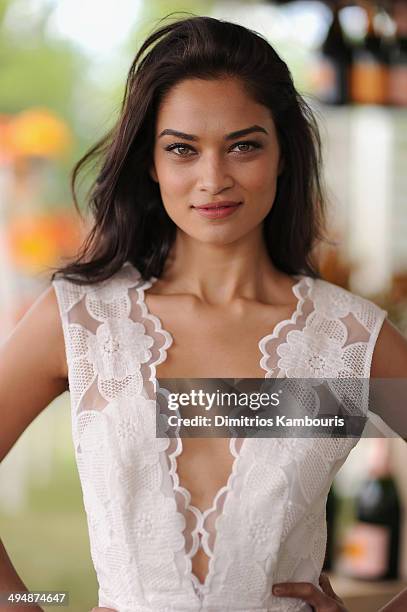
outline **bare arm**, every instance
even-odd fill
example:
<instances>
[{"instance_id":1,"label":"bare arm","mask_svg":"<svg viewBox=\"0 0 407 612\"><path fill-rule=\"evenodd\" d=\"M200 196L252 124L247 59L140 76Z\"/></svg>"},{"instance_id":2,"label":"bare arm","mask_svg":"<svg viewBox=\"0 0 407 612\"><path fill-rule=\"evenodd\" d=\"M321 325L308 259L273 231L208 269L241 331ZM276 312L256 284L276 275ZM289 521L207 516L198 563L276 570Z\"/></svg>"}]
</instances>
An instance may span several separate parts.
<instances>
[{"instance_id":1,"label":"bare arm","mask_svg":"<svg viewBox=\"0 0 407 612\"><path fill-rule=\"evenodd\" d=\"M378 336L372 357L371 372L371 379L393 379L384 384L379 381L378 385L374 386L374 380L372 382L374 393L374 400L371 407L388 425L407 442L407 411L405 405L405 400L407 389L407 340L390 321L385 320Z\"/></svg>"},{"instance_id":2,"label":"bare arm","mask_svg":"<svg viewBox=\"0 0 407 612\"><path fill-rule=\"evenodd\" d=\"M384 323L378 338L373 355L372 364L372 377L377 378L394 378L407 379L407 341L403 336L387 319ZM407 609L407 588L402 591L383 607L378 612L401 612ZM400 408L400 401L394 404L387 402L388 410L394 405L399 412ZM399 426L402 422L391 414L391 426L396 422ZM403 415L403 426L407 415ZM403 433L407 430L403 427ZM385 419L385 412L382 417Z\"/></svg>"},{"instance_id":3,"label":"bare arm","mask_svg":"<svg viewBox=\"0 0 407 612\"><path fill-rule=\"evenodd\" d=\"M371 374L372 378L407 378L407 340L397 328L387 319L383 323L383 324L377 339L372 357Z\"/></svg>"},{"instance_id":4,"label":"bare arm","mask_svg":"<svg viewBox=\"0 0 407 612\"><path fill-rule=\"evenodd\" d=\"M395 596L394 598L377 612L405 612L407 609L407 588L406 588Z\"/></svg>"},{"instance_id":5,"label":"bare arm","mask_svg":"<svg viewBox=\"0 0 407 612\"><path fill-rule=\"evenodd\" d=\"M7 339L0 347L0 461L4 458L23 432L39 413L48 406L51 401L67 389L67 370L62 329L54 288L50 287L40 296L21 320ZM0 539L0 591L26 591L27 589L15 570ZM42 610L39 606L19 608L0 605L0 612L15 612L19 610Z\"/></svg>"}]
</instances>

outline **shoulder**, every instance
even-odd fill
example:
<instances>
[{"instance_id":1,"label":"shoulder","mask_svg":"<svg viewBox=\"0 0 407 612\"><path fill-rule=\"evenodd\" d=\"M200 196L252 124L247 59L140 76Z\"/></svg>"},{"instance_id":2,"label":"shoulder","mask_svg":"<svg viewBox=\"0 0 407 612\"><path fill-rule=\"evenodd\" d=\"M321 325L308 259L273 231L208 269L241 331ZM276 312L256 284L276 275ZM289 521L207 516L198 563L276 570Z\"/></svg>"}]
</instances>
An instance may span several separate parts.
<instances>
[{"instance_id":1,"label":"shoulder","mask_svg":"<svg viewBox=\"0 0 407 612\"><path fill-rule=\"evenodd\" d=\"M146 285L139 270L129 262L125 262L117 271L108 278L102 281L83 283L79 283L72 279L59 275L51 281L51 286L43 297L49 302L49 308L52 308L52 318L55 322L55 327L58 331L58 361L65 376L68 377L68 363L72 355L81 350L83 337L98 325L110 318L116 319L127 316L130 306L129 289Z\"/></svg>"},{"instance_id":2,"label":"shoulder","mask_svg":"<svg viewBox=\"0 0 407 612\"><path fill-rule=\"evenodd\" d=\"M311 286L311 297L314 303L316 310L328 318L337 319L343 319L350 315L360 323L371 334L377 334L388 313L378 305L368 299L323 279L312 279Z\"/></svg>"},{"instance_id":3,"label":"shoulder","mask_svg":"<svg viewBox=\"0 0 407 612\"><path fill-rule=\"evenodd\" d=\"M35 355L38 362L44 365L52 378L61 379L67 379L67 372L64 347L64 340L56 294L53 287L50 286L43 290L17 324L4 346L8 348L12 346L17 351L21 350L22 356L24 351L23 347L35 347Z\"/></svg>"},{"instance_id":4,"label":"shoulder","mask_svg":"<svg viewBox=\"0 0 407 612\"><path fill-rule=\"evenodd\" d=\"M407 340L403 335L390 321L386 319L379 333L373 354L371 376L375 378L407 378Z\"/></svg>"},{"instance_id":5,"label":"shoulder","mask_svg":"<svg viewBox=\"0 0 407 612\"><path fill-rule=\"evenodd\" d=\"M384 377L407 377L407 340L399 330L388 320L386 311L372 301L343 288L322 279L313 279L311 292L316 308L323 312L330 318L342 318L351 315L368 330L370 334L369 341L372 347L371 377L377 378Z\"/></svg>"},{"instance_id":6,"label":"shoulder","mask_svg":"<svg viewBox=\"0 0 407 612\"><path fill-rule=\"evenodd\" d=\"M106 302L111 302L121 298L126 291L133 287L139 286L144 283L141 273L134 265L127 261L115 273L105 280L91 283L78 283L73 280L61 276L54 279L52 282L59 304L62 317L87 295L91 300Z\"/></svg>"}]
</instances>

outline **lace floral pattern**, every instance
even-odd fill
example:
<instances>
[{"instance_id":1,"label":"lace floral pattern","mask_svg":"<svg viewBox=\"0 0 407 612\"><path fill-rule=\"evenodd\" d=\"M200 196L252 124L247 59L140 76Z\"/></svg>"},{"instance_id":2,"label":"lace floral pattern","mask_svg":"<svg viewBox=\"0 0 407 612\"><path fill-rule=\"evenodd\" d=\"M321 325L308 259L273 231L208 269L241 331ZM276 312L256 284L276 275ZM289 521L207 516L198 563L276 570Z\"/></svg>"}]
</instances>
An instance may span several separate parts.
<instances>
[{"instance_id":1,"label":"lace floral pattern","mask_svg":"<svg viewBox=\"0 0 407 612\"><path fill-rule=\"evenodd\" d=\"M314 285L313 296L313 300L316 311L322 316L330 320L340 319L343 318L351 312L355 304L355 298L351 293L339 287L330 284L325 281L320 280Z\"/></svg>"},{"instance_id":2,"label":"lace floral pattern","mask_svg":"<svg viewBox=\"0 0 407 612\"><path fill-rule=\"evenodd\" d=\"M146 335L144 327L141 323L116 318L108 319L98 326L96 334L88 334L88 350L86 356L95 369L100 379L105 380L123 380L126 376L135 375L140 371L140 364L148 362L151 357L151 352L147 349L153 345L153 339Z\"/></svg>"},{"instance_id":3,"label":"lace floral pattern","mask_svg":"<svg viewBox=\"0 0 407 612\"><path fill-rule=\"evenodd\" d=\"M153 495L151 493L142 495L139 501L139 508L134 511L131 507L127 507L127 512L124 516L128 529L130 552L144 563L155 569L163 563L170 563L174 558L175 551L183 549L184 541L182 533L185 527L183 516L176 512L175 501L169 498L164 498L159 494ZM164 540L166 544L165 549L161 547Z\"/></svg>"},{"instance_id":4,"label":"lace floral pattern","mask_svg":"<svg viewBox=\"0 0 407 612\"><path fill-rule=\"evenodd\" d=\"M332 339L321 333L316 333L311 329L307 328L301 331L297 330L290 331L287 336L286 342L278 347L277 352L280 358L278 362L278 367L285 372L287 377L294 378L310 378L314 377L325 378L336 378L344 366L341 343L334 339Z\"/></svg>"},{"instance_id":5,"label":"lace floral pattern","mask_svg":"<svg viewBox=\"0 0 407 612\"><path fill-rule=\"evenodd\" d=\"M99 603L124 612L175 612L200 610L208 612L305 612L310 607L298 600L275 598L271 592L273 582L289 580L318 583L326 542L325 503L331 481L358 439L255 438L230 442L235 459L228 483L215 495L212 507L202 514L191 505L190 494L178 480L176 457L183 450L180 441L156 436L156 427L164 433L166 423L156 422L156 366L164 361L173 340L156 316L148 311L143 294L156 280L143 281L140 274L129 262L109 280L95 285L76 286L67 280L54 280L64 333L71 396L73 440L88 521L92 557L99 583ZM345 377L368 377L373 348L386 313L372 303L322 280L301 276L292 290L299 301L291 319L281 322L259 342L259 360L267 378L333 378L339 394ZM209 571L202 585L191 571L191 560L201 545L209 560ZM300 398L312 414L319 399L314 385Z\"/></svg>"}]
</instances>

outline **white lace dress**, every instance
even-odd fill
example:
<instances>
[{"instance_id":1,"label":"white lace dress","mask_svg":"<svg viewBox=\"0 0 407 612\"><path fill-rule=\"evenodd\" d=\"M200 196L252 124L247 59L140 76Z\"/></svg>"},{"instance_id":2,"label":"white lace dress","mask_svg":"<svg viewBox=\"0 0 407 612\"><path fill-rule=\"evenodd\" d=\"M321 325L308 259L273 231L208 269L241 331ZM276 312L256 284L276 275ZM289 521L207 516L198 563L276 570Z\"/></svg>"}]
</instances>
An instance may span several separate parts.
<instances>
[{"instance_id":1,"label":"white lace dress","mask_svg":"<svg viewBox=\"0 0 407 612\"><path fill-rule=\"evenodd\" d=\"M92 558L99 583L99 604L123 612L278 612L306 612L312 608L299 599L273 597L272 583L284 581L309 581L317 586L326 546L325 503L334 476L358 440L354 438L251 438L230 440L230 451L235 458L227 485L218 491L212 506L203 513L190 504L191 495L180 485L177 473L177 457L182 451L182 439L156 438L155 421L156 366L164 361L173 339L162 327L159 319L148 311L143 294L157 279L146 282L129 262L112 279L95 285L79 286L64 279L53 280L62 319L69 375L73 441L88 523ZM259 358L266 377L369 378L372 355L377 336L387 312L365 299L325 281L297 275L293 291L298 301L292 318L281 322L259 341ZM201 545L209 558L209 570L203 585L193 573L191 560Z\"/></svg>"}]
</instances>

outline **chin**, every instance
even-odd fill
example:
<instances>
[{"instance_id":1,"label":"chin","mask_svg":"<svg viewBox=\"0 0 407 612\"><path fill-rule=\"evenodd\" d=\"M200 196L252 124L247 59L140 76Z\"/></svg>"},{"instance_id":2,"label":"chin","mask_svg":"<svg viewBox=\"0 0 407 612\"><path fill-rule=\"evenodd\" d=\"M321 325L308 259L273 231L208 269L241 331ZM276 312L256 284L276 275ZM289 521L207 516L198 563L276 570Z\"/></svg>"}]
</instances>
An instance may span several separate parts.
<instances>
[{"instance_id":1,"label":"chin","mask_svg":"<svg viewBox=\"0 0 407 612\"><path fill-rule=\"evenodd\" d=\"M200 242L207 244L211 244L215 246L221 246L230 244L239 240L245 236L248 232L239 232L223 229L225 228L215 228L215 231L198 234L190 235L190 237Z\"/></svg>"}]
</instances>

